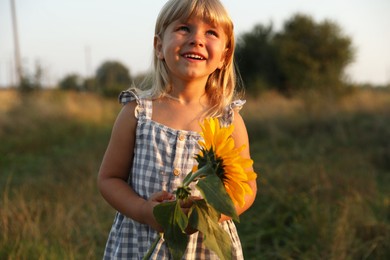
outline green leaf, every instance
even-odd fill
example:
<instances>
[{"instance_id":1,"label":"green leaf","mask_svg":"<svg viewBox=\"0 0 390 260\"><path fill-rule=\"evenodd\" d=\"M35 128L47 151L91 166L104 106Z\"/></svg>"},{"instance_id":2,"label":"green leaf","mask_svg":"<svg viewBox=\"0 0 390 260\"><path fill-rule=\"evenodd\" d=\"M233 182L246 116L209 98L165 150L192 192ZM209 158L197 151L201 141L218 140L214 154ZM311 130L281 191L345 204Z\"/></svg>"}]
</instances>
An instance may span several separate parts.
<instances>
[{"instance_id":1,"label":"green leaf","mask_svg":"<svg viewBox=\"0 0 390 260\"><path fill-rule=\"evenodd\" d=\"M184 233L184 231L188 224L188 218L185 213L181 209L179 201L177 201L175 209L175 220L176 222L179 226L182 232Z\"/></svg>"},{"instance_id":2,"label":"green leaf","mask_svg":"<svg viewBox=\"0 0 390 260\"><path fill-rule=\"evenodd\" d=\"M217 175L213 174L214 175L209 175L202 179L198 181L197 187L201 192L205 200L215 209L219 212L225 215L232 217L235 221L239 221L239 219L233 202L230 197L226 191L224 186L221 180Z\"/></svg>"},{"instance_id":3,"label":"green leaf","mask_svg":"<svg viewBox=\"0 0 390 260\"><path fill-rule=\"evenodd\" d=\"M213 251L218 255L220 259L231 259L232 255L232 243L229 235L218 223L220 216L220 214L206 203L205 200L198 200L194 202L194 206L189 219L189 225L199 230L203 234L204 238L204 243L206 247Z\"/></svg>"},{"instance_id":4,"label":"green leaf","mask_svg":"<svg viewBox=\"0 0 390 260\"><path fill-rule=\"evenodd\" d=\"M159 224L163 227L164 231L164 238L166 242L173 259L181 259L187 247L188 241L188 236L182 231L187 227L188 223L188 218L181 209L180 204L178 200L171 202L165 202L155 206L153 212L156 219Z\"/></svg>"}]
</instances>

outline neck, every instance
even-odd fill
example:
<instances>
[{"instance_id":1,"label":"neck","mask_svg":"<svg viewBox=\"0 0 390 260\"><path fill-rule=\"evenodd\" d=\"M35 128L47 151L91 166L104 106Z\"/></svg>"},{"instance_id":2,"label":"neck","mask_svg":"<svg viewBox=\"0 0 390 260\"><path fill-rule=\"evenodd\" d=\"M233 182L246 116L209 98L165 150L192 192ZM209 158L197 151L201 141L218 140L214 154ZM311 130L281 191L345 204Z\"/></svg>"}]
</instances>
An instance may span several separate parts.
<instances>
[{"instance_id":1,"label":"neck","mask_svg":"<svg viewBox=\"0 0 390 260\"><path fill-rule=\"evenodd\" d=\"M205 84L193 82L184 84L177 84L177 81L176 84L172 84L171 88L172 90L168 93L164 94L165 97L169 99L173 100L182 104L189 104L197 102L201 102L202 103L208 100L207 96L205 92Z\"/></svg>"}]
</instances>

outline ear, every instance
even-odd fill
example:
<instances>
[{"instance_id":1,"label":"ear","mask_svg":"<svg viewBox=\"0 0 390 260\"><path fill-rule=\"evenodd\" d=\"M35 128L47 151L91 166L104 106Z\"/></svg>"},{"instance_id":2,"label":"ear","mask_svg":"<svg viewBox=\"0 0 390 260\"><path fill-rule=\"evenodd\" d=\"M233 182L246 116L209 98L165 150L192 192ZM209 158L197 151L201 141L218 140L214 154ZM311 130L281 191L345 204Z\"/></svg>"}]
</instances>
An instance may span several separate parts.
<instances>
[{"instance_id":1,"label":"ear","mask_svg":"<svg viewBox=\"0 0 390 260\"><path fill-rule=\"evenodd\" d=\"M154 47L155 53L158 59L163 60L164 58L163 52L162 49L162 39L158 36L156 35L154 38Z\"/></svg>"}]
</instances>

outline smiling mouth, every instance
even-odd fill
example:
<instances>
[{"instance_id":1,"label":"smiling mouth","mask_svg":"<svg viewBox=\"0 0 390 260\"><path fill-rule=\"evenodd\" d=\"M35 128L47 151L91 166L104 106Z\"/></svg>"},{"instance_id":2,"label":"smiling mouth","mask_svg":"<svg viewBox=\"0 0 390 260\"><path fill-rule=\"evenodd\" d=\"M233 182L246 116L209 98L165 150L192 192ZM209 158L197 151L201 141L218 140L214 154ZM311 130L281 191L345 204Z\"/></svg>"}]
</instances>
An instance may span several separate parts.
<instances>
[{"instance_id":1,"label":"smiling mouth","mask_svg":"<svg viewBox=\"0 0 390 260\"><path fill-rule=\"evenodd\" d=\"M204 60L206 59L202 56L195 54L184 54L183 56L186 58L196 60Z\"/></svg>"}]
</instances>

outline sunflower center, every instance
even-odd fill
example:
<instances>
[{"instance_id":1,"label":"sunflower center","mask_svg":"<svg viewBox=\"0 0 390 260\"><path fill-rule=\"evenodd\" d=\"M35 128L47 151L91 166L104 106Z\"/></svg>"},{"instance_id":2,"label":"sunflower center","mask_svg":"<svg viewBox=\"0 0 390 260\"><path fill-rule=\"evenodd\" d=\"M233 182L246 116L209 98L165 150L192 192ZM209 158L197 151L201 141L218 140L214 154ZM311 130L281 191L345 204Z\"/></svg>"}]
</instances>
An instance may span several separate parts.
<instances>
[{"instance_id":1,"label":"sunflower center","mask_svg":"<svg viewBox=\"0 0 390 260\"><path fill-rule=\"evenodd\" d=\"M223 159L217 156L214 151L212 147L210 148L212 149L208 150L202 149L203 156L197 155L196 159L198 163L198 168L202 168L204 166L208 164L212 167L219 178L223 181L225 177L225 173L223 165Z\"/></svg>"}]
</instances>

